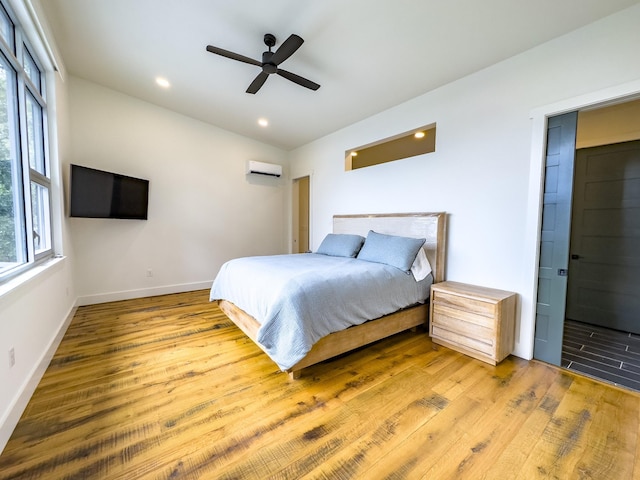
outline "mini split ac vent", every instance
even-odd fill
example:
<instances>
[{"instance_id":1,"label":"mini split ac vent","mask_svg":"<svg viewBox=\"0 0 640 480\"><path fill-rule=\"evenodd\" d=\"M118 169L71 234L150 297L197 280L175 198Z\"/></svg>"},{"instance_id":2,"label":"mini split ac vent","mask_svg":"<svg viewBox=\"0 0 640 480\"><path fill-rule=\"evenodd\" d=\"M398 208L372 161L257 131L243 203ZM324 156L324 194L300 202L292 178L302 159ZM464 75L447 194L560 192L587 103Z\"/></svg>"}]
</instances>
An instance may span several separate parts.
<instances>
[{"instance_id":1,"label":"mini split ac vent","mask_svg":"<svg viewBox=\"0 0 640 480\"><path fill-rule=\"evenodd\" d=\"M255 161L247 161L247 174L255 174L279 177L282 175L282 166L280 165L261 162Z\"/></svg>"}]
</instances>

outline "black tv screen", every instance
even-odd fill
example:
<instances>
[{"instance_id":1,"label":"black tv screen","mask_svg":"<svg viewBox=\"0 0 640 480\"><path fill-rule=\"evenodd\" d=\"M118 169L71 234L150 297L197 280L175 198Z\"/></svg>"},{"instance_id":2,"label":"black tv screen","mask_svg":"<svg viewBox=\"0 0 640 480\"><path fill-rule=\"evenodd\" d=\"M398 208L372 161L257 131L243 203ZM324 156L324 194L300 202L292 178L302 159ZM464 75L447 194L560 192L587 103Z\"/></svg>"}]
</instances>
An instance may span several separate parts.
<instances>
[{"instance_id":1,"label":"black tv screen","mask_svg":"<svg viewBox=\"0 0 640 480\"><path fill-rule=\"evenodd\" d=\"M72 164L71 169L70 192L70 217L136 219L147 220L148 202L149 180L141 179Z\"/></svg>"}]
</instances>

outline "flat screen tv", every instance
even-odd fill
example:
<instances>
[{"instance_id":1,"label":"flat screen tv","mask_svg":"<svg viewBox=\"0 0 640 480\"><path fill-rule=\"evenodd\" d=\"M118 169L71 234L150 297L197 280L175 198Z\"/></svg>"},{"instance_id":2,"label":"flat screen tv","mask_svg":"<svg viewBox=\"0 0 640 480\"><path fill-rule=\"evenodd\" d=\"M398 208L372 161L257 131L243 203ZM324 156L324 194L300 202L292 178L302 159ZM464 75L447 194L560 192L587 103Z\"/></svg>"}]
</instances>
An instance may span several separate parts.
<instances>
[{"instance_id":1,"label":"flat screen tv","mask_svg":"<svg viewBox=\"0 0 640 480\"><path fill-rule=\"evenodd\" d=\"M72 164L71 168L70 191L70 217L134 219L146 220L148 212L148 201L149 181L141 179Z\"/></svg>"}]
</instances>

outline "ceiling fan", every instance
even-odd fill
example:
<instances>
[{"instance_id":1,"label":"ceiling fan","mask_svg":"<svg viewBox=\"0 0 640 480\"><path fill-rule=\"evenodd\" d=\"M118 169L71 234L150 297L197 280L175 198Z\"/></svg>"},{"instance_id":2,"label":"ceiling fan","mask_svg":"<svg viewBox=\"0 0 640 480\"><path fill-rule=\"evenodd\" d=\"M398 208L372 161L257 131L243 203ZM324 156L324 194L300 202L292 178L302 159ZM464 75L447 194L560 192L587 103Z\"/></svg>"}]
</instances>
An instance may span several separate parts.
<instances>
[{"instance_id":1,"label":"ceiling fan","mask_svg":"<svg viewBox=\"0 0 640 480\"><path fill-rule=\"evenodd\" d=\"M297 84L315 91L321 86L312 81L290 72L279 68L279 65L287 59L301 46L304 41L300 36L293 34L274 52L270 51L276 43L276 37L272 34L268 33L264 35L264 42L270 50L263 52L261 62L239 54L210 45L206 46L207 51L235 60L253 65L260 66L262 70L248 87L245 93L255 94L262 86L270 75L274 73Z\"/></svg>"}]
</instances>

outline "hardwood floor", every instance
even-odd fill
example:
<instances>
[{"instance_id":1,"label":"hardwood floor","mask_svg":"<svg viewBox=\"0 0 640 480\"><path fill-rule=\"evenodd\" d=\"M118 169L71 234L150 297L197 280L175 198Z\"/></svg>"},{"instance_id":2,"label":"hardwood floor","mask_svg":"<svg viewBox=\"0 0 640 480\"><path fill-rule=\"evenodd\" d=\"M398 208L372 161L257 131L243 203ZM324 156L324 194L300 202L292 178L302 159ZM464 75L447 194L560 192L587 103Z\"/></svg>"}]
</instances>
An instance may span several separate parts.
<instances>
[{"instance_id":1,"label":"hardwood floor","mask_svg":"<svg viewBox=\"0 0 640 480\"><path fill-rule=\"evenodd\" d=\"M0 456L0 479L183 479L202 478L225 479L523 479L546 478L623 479L640 478L640 395L600 383L559 368L510 357L496 367L432 344L425 333L403 333L333 360L309 368L299 380L292 381L208 300L206 290L80 308L7 446Z\"/></svg>"}]
</instances>

